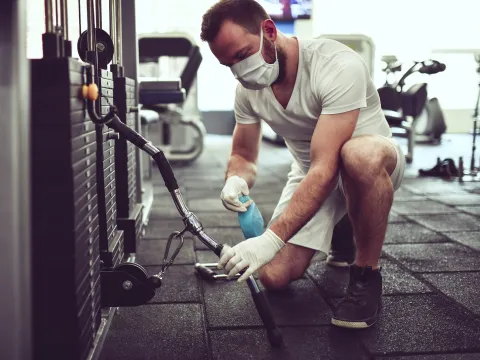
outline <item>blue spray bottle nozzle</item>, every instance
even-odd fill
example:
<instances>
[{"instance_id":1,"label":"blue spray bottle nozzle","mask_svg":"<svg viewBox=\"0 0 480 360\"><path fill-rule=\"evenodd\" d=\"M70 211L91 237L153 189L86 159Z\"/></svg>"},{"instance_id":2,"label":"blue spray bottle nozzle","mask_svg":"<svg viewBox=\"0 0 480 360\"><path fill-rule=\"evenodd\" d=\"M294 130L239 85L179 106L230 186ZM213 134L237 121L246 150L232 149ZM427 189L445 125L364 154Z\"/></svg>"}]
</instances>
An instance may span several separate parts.
<instances>
[{"instance_id":1,"label":"blue spray bottle nozzle","mask_svg":"<svg viewBox=\"0 0 480 360\"><path fill-rule=\"evenodd\" d=\"M262 216L258 208L253 201L249 207L248 207L246 212L239 212L238 217L241 229L246 239L254 237L259 236L264 233L264 221ZM243 203L244 203L250 200L249 196L244 195L238 199Z\"/></svg>"}]
</instances>

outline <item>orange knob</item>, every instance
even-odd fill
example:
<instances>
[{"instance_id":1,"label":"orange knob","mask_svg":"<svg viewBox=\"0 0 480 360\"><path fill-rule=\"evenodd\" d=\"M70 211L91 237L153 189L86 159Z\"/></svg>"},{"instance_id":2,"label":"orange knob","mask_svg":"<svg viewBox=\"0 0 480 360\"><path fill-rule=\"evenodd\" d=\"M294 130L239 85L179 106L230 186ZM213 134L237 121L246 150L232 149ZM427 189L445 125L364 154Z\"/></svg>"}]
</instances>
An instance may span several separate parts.
<instances>
[{"instance_id":1,"label":"orange knob","mask_svg":"<svg viewBox=\"0 0 480 360\"><path fill-rule=\"evenodd\" d=\"M82 96L87 99L92 101L96 101L98 98L99 93L98 88L96 84L90 84L87 86L88 85L83 85L82 88Z\"/></svg>"},{"instance_id":2,"label":"orange knob","mask_svg":"<svg viewBox=\"0 0 480 360\"><path fill-rule=\"evenodd\" d=\"M85 100L87 98L88 94L88 85L83 85L82 88L82 96Z\"/></svg>"}]
</instances>

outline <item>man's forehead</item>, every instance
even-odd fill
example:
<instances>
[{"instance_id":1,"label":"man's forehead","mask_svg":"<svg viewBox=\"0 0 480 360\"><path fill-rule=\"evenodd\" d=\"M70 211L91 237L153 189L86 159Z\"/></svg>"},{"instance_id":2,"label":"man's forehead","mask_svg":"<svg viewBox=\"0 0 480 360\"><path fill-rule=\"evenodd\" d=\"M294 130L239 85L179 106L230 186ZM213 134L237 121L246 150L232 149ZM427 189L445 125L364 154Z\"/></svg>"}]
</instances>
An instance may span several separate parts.
<instances>
[{"instance_id":1,"label":"man's forehead","mask_svg":"<svg viewBox=\"0 0 480 360\"><path fill-rule=\"evenodd\" d=\"M246 30L246 29L230 21L225 21L220 28L218 33L215 39L211 44L212 51L218 56L223 57L233 56L235 52L241 49L245 46L248 45L252 38Z\"/></svg>"}]
</instances>

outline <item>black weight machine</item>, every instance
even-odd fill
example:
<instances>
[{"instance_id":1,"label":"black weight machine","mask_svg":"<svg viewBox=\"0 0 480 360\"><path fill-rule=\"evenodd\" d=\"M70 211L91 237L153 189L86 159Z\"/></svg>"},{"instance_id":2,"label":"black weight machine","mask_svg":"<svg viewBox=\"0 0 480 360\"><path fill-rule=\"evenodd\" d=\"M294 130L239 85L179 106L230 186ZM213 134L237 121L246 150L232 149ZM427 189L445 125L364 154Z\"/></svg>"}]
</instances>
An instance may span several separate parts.
<instances>
[{"instance_id":1,"label":"black weight machine","mask_svg":"<svg viewBox=\"0 0 480 360\"><path fill-rule=\"evenodd\" d=\"M158 114L161 135L158 147L162 150L169 161L173 163L192 163L203 153L206 130L197 107L197 94L196 75L202 61L201 49L185 33L167 33L163 34L151 34L139 36L138 44L139 64L159 64L159 60L163 57L174 59L182 58L186 60L179 77L161 81L139 81L139 101L141 105L140 114L142 118L148 118L144 114L153 111Z\"/></svg>"},{"instance_id":2,"label":"black weight machine","mask_svg":"<svg viewBox=\"0 0 480 360\"><path fill-rule=\"evenodd\" d=\"M455 164L455 161L451 158L446 158L442 161L438 156L436 165L430 169L419 169L419 175L423 176L439 177L449 179L458 177L459 182L475 182L480 180L480 167L476 163L475 158L476 144L476 140L478 129L479 110L480 100L480 81L479 79L477 97L472 117L473 121L471 156L470 166L468 171L465 168L463 157L459 157L458 164L458 168ZM475 51L474 56L477 66L476 72L480 77L480 51Z\"/></svg>"},{"instance_id":3,"label":"black weight machine","mask_svg":"<svg viewBox=\"0 0 480 360\"><path fill-rule=\"evenodd\" d=\"M125 262L110 268L102 268L101 275L102 305L112 307L135 306L143 305L152 299L162 283L162 279L169 266L172 265L183 244L183 236L187 231L193 234L218 256L220 256L223 246L210 237L204 230L200 221L188 208L183 198L172 169L164 153L130 127L123 123L119 117L118 108L110 103L107 114L98 115L96 104L106 97L98 89L99 77L96 69L107 64L103 63L104 55L108 55L105 61L110 57L109 45L111 41L105 40L107 35L96 30L93 14L96 0L87 0L88 18L88 29L80 39L79 47L82 51L81 57L90 64L84 67L85 83L82 89L82 96L86 99L88 115L97 126L106 126L118 133L120 138L124 138L149 155L156 164L161 175L185 226L183 230L174 232L169 237L164 256L162 270L157 274L149 275L141 265L131 262ZM272 346L280 346L283 342L282 336L274 320L269 303L264 293L260 289L253 276L249 276L247 282L258 312L267 332L269 340ZM169 258L171 244L174 239L179 240L178 246ZM116 18L117 32L121 29L121 20ZM117 71L121 71L121 64L117 64ZM96 34L100 34L100 42L96 38ZM116 0L117 6L121 6L121 2Z\"/></svg>"},{"instance_id":4,"label":"black weight machine","mask_svg":"<svg viewBox=\"0 0 480 360\"><path fill-rule=\"evenodd\" d=\"M404 90L407 78L415 73L431 75L443 72L446 68L445 64L435 60L423 61L414 61L412 65L402 75L398 81L388 82L390 76L402 71L402 63L398 61L395 56L384 56L382 59L384 66L383 70L386 74L386 81L384 85L378 89L380 99L383 112L390 127L395 129L399 129L403 132L394 134L408 139L408 150L406 156L407 162L411 163L413 160L413 151L415 144L420 142L429 143L439 143L442 134L446 131L446 127L443 112L437 98L428 99L427 88L427 83L416 83L406 90ZM426 120L424 121L424 110L426 110Z\"/></svg>"}]
</instances>

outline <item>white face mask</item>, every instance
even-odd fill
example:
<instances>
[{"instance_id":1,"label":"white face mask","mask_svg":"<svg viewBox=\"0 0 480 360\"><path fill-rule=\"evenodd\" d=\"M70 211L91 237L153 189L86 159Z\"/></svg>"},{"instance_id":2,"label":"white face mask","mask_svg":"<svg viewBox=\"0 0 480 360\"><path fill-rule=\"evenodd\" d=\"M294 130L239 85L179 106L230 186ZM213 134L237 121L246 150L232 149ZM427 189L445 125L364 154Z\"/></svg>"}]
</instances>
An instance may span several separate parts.
<instances>
[{"instance_id":1,"label":"white face mask","mask_svg":"<svg viewBox=\"0 0 480 360\"><path fill-rule=\"evenodd\" d=\"M261 42L259 51L245 59L231 66L231 70L236 79L247 89L258 90L268 87L276 80L279 74L279 66L276 45L275 46L275 62L272 64L267 63L264 59L261 52L263 45L263 30L262 27L260 36Z\"/></svg>"}]
</instances>

